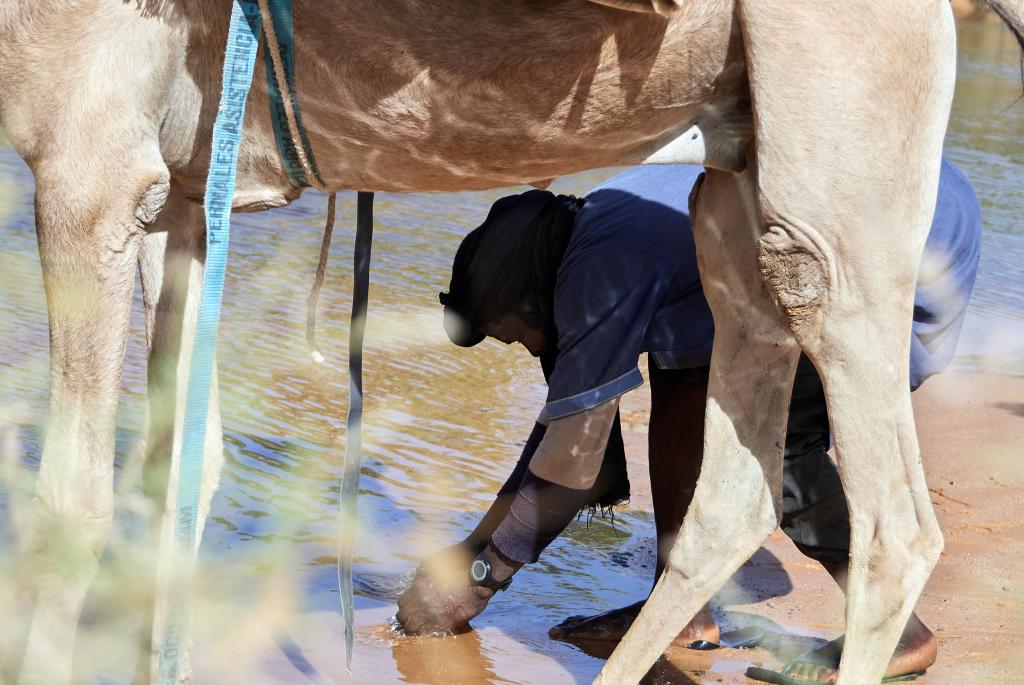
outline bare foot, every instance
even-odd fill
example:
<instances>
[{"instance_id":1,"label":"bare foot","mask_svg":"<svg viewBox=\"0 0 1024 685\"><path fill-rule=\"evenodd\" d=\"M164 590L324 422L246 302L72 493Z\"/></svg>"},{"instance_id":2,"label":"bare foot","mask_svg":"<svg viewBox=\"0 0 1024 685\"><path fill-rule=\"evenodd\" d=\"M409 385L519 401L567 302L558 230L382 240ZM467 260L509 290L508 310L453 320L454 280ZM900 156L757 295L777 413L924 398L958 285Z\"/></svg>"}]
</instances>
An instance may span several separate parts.
<instances>
[{"instance_id":1,"label":"bare foot","mask_svg":"<svg viewBox=\"0 0 1024 685\"><path fill-rule=\"evenodd\" d=\"M886 679L921 673L935 663L937 656L937 640L933 634L914 613L910 619L884 675ZM812 683L834 684L838 676L838 667L843 645L843 636L819 649L810 651L790 663L782 672L786 675L802 679Z\"/></svg>"},{"instance_id":2,"label":"bare foot","mask_svg":"<svg viewBox=\"0 0 1024 685\"><path fill-rule=\"evenodd\" d=\"M573 642L578 641L620 641L636 617L645 602L641 601L631 605L592 616L571 616L549 630L549 636L554 639ZM719 629L712 616L709 608L705 606L673 641L672 645L678 647L689 647L699 642L717 643L720 638Z\"/></svg>"}]
</instances>

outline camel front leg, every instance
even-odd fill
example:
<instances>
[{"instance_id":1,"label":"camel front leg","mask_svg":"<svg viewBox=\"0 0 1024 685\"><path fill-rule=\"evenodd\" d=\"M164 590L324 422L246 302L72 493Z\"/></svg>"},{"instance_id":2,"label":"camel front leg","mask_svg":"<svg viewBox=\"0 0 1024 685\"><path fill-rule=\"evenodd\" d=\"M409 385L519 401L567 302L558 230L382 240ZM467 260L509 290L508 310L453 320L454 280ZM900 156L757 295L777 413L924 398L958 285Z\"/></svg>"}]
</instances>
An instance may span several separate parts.
<instances>
[{"instance_id":1,"label":"camel front leg","mask_svg":"<svg viewBox=\"0 0 1024 685\"><path fill-rule=\"evenodd\" d=\"M760 225L754 201L752 169L739 176L709 170L690 201L702 281L716 325L707 398L703 463L693 499L663 573L640 614L595 681L607 685L638 682L684 626L775 529L781 514L782 461L787 412L799 349L779 317L769 293L757 273L755 248Z\"/></svg>"},{"instance_id":2,"label":"camel front leg","mask_svg":"<svg viewBox=\"0 0 1024 685\"><path fill-rule=\"evenodd\" d=\"M204 269L205 243L204 213L201 207L184 199L174 184L166 207L143 244L139 260L149 349L148 376L148 420L143 483L152 533L157 549L143 557L148 566L143 575L149 588L134 684L141 685L158 682L161 656L160 651L165 633L170 567L173 547L174 519L187 380ZM216 363L213 371L196 533L197 550L223 465L223 444L218 395ZM186 653L181 671L183 683L189 679Z\"/></svg>"},{"instance_id":3,"label":"camel front leg","mask_svg":"<svg viewBox=\"0 0 1024 685\"><path fill-rule=\"evenodd\" d=\"M58 156L35 160L37 233L49 314L51 364L49 413L32 517L33 558L26 574L35 590L35 607L18 682L22 685L57 685L71 681L76 628L86 593L98 569L98 560L108 537L113 515L113 471L115 420L134 281L136 256L145 224L159 211L167 191L167 173L161 162L133 148L104 151L111 157L89 156L87 144L66 146L82 156L71 159ZM82 177L71 183L65 174L77 164Z\"/></svg>"}]
</instances>

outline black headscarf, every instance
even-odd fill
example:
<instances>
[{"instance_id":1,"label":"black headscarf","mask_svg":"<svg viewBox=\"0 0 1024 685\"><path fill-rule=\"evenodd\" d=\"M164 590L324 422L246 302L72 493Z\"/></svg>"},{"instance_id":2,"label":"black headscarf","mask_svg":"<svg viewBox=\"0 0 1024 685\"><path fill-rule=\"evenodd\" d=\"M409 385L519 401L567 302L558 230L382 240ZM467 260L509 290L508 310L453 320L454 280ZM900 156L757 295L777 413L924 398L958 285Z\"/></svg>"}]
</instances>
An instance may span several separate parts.
<instances>
[{"instance_id":1,"label":"black headscarf","mask_svg":"<svg viewBox=\"0 0 1024 685\"><path fill-rule=\"evenodd\" d=\"M540 359L546 380L553 371L558 350L553 308L557 273L568 244L577 213L585 203L585 199L566 195L556 196L547 191L533 190L522 194L503 198L493 205L485 221L465 237L456 253L448 293L440 293L446 332L455 344L466 347L475 345L484 338L483 327L510 312L518 313L527 324L545 331L545 347ZM617 412L599 476L589 494L588 515L628 500L630 490L619 416ZM516 469L506 486L516 488L529 462L528 456Z\"/></svg>"},{"instance_id":2,"label":"black headscarf","mask_svg":"<svg viewBox=\"0 0 1024 685\"><path fill-rule=\"evenodd\" d=\"M477 344L485 337L482 328L509 313L517 313L529 325L545 331L547 341L554 342L553 301L557 272L569 240L576 215L586 200L567 195L555 195L547 191L533 190L503 198L494 203L485 221L465 237L456 253L448 293L440 293L446 332L455 344L466 347Z\"/></svg>"}]
</instances>

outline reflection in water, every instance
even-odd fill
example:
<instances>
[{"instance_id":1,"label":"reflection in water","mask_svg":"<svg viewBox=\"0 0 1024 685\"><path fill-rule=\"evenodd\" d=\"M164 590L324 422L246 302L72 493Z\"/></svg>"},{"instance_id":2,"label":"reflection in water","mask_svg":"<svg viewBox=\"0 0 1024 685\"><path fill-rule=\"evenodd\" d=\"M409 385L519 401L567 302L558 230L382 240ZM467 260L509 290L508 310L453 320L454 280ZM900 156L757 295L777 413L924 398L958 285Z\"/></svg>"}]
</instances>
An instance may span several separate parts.
<instances>
[{"instance_id":1,"label":"reflection in water","mask_svg":"<svg viewBox=\"0 0 1024 685\"><path fill-rule=\"evenodd\" d=\"M471 630L460 635L442 638L426 637L406 637L392 641L391 647L396 666L402 678L402 682L432 685L459 685L467 683L486 685L510 682L498 678L493 669L493 663L484 653L479 633Z\"/></svg>"},{"instance_id":2,"label":"reflection in water","mask_svg":"<svg viewBox=\"0 0 1024 685\"><path fill-rule=\"evenodd\" d=\"M340 201L335 247L320 305L320 343L328 359L325 367L310 364L304 340L305 300L319 248L324 197L310 192L291 208L235 217L219 351L227 462L202 549L202 567L211 573L196 614L213 640L257 623L270 576L290 587L289 611L332 616L337 607L334 566L337 492L347 388L345 362L354 202ZM365 357L366 429L358 549L361 635L385 625L403 575L423 556L463 536L486 507L511 468L544 398L542 374L527 354L490 342L465 351L449 344L442 328L436 293L447 286L449 262L462 236L484 218L491 202L507 191L438 195L378 196L375 255ZM478 631L450 639L361 639L356 658L357 682L458 683L589 682L601 663L574 647L547 639L547 629L570 614L594 613L642 599L650 585L650 555L628 553L643 548L652 528L648 514L625 508L614 521L578 522L474 623ZM1016 45L998 23L968 22L960 27L959 77L947 152L965 171L982 199L986 230L978 287L967 323L960 365L978 365L972 353L993 343L990 334L1024 326L1024 237L1021 189L1024 184L1024 104L1011 105L1021 92ZM18 433L31 464L38 456L48 377L46 312L33 228L30 174L12 152L1 150L0 169L0 409L20 407L26 423ZM137 302L125 366L117 448L120 461L135 450L143 423L145 375L142 320ZM120 651L95 650L82 681L131 671L132 626L126 626ZM582 193L614 172L606 169L557 180L553 191ZM730 662L718 654L713 665L686 665L657 676L659 682L700 682L678 674L710 669L723 678ZM339 639L325 622L326 646L308 657L321 667L342 660ZM999 363L1024 370L1021 337L1015 333ZM143 535L132 516L119 514L115 538ZM91 617L103 616L104 590L94 590L88 603ZM116 593L121 576L109 570L105 587ZM320 625L306 613L307 637ZM86 622L82 633L99 630Z\"/></svg>"}]
</instances>

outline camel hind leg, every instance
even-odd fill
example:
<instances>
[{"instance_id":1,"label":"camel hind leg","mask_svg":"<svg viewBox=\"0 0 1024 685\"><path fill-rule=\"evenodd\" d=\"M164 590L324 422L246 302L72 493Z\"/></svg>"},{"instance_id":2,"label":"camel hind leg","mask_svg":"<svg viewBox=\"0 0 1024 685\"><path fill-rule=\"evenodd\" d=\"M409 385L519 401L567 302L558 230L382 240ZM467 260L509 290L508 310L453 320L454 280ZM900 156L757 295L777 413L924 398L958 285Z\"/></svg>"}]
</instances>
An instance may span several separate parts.
<instances>
[{"instance_id":1,"label":"camel hind leg","mask_svg":"<svg viewBox=\"0 0 1024 685\"><path fill-rule=\"evenodd\" d=\"M663 572L644 607L596 681L607 685L637 682L690 619L776 527L781 513L781 484L785 422L799 350L788 329L782 324L772 298L756 270L756 242L759 235L759 224L753 189L755 171L751 168L738 177L721 171L708 171L694 195L691 212L704 291L714 313L716 328L708 390L703 465L691 504Z\"/></svg>"},{"instance_id":2,"label":"camel hind leg","mask_svg":"<svg viewBox=\"0 0 1024 685\"><path fill-rule=\"evenodd\" d=\"M736 262L738 269L758 270L785 323L822 377L840 459L840 470L851 512L851 568L847 609L847 640L839 675L839 685L879 683L900 633L941 549L941 538L925 485L909 398L909 339L916 272L935 201L940 155L955 69L952 18L945 0L882 6L864 0L793 5L762 0L742 0L738 4L755 114L757 206L761 237L733 235L756 253L753 267L749 258ZM702 214L703 197L694 218L705 288L718 326L706 419L705 464L694 500L658 588L598 679L611 685L638 681L678 629L764 534L769 521L768 491L778 478L782 420L774 401L747 402L748 412L729 412L728 395L762 394L745 376L751 367L726 358L724 337L747 332L726 320L730 296L747 303L749 292L730 293L720 298L706 283L714 278L709 249L742 259L734 244L712 245L714 222ZM736 529L721 522L730 515L749 517L738 537L722 537ZM766 365L756 378L777 379L779 370ZM794 45L791 35L815 35L815 41ZM753 477L752 463L764 465L763 482ZM747 460L734 460L740 449L748 451Z\"/></svg>"},{"instance_id":3,"label":"camel hind leg","mask_svg":"<svg viewBox=\"0 0 1024 685\"><path fill-rule=\"evenodd\" d=\"M948 2L937 0L883 6L866 1L804 4L798 12L769 0L742 0L739 5L755 109L760 208L766 231L758 246L760 270L800 346L816 366L823 383L851 519L850 573L847 603L847 635L837 683L844 685L879 682L915 603L939 555L943 543L925 483L909 395L909 346L917 270L935 205L941 151L955 74L955 36ZM790 34L817 36L797 51L776 29L785 24Z\"/></svg>"}]
</instances>

